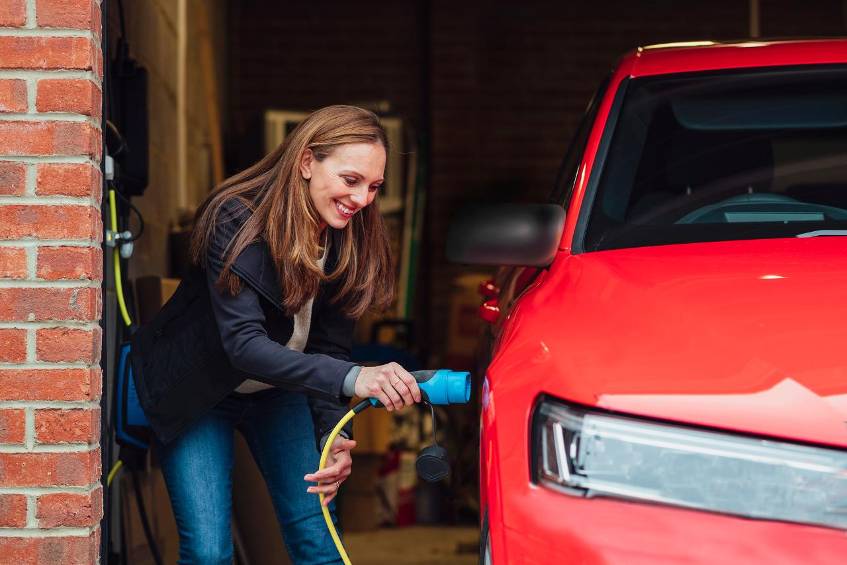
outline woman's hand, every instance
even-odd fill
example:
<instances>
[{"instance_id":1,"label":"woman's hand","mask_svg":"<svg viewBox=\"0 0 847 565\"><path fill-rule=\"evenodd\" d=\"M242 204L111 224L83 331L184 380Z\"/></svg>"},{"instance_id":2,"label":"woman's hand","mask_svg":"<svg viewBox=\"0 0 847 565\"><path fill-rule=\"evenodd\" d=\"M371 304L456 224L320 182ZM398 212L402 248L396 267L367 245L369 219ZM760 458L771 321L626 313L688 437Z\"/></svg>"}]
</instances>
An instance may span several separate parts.
<instances>
[{"instance_id":1,"label":"woman's hand","mask_svg":"<svg viewBox=\"0 0 847 565\"><path fill-rule=\"evenodd\" d=\"M380 366L362 368L356 380L355 387L355 395L363 398L372 397L377 398L388 411L405 407L421 401L421 394L415 378L398 363L391 362Z\"/></svg>"},{"instance_id":2,"label":"woman's hand","mask_svg":"<svg viewBox=\"0 0 847 565\"><path fill-rule=\"evenodd\" d=\"M327 505L337 494L341 484L351 473L352 459L350 452L356 445L356 441L347 439L339 435L335 439L331 445L325 468L314 473L305 475L303 480L311 482L318 482L318 486L311 486L307 488L307 492L317 494L322 493L326 496L322 504Z\"/></svg>"}]
</instances>

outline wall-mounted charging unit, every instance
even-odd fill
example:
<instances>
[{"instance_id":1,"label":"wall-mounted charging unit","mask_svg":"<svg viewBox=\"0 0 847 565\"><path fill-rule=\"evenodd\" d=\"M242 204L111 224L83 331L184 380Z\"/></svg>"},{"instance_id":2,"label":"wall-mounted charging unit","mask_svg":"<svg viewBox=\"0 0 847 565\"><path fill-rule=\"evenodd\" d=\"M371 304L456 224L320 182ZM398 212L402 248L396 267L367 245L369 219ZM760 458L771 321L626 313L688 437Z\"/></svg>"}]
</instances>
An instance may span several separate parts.
<instances>
[{"instance_id":1,"label":"wall-mounted charging unit","mask_svg":"<svg viewBox=\"0 0 847 565\"><path fill-rule=\"evenodd\" d=\"M122 445L146 450L149 446L151 430L147 418L142 409L139 401L132 373L132 366L129 360L130 344L126 343L121 348L117 372L115 428L117 442Z\"/></svg>"}]
</instances>

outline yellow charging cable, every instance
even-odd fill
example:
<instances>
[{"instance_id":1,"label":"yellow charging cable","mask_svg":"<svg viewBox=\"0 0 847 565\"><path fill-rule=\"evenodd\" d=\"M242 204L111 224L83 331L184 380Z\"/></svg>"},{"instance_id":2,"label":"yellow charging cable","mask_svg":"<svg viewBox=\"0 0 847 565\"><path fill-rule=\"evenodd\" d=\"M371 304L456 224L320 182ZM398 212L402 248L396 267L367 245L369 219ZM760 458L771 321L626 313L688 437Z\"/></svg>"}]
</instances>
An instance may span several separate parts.
<instances>
[{"instance_id":1,"label":"yellow charging cable","mask_svg":"<svg viewBox=\"0 0 847 565\"><path fill-rule=\"evenodd\" d=\"M345 565L351 565L350 560L342 543L330 515L328 505L324 505L325 493L319 493L319 499L323 516L327 525L328 529L338 551ZM353 418L358 413L354 410L350 410L336 425L331 432L328 437L322 452L319 465L319 471L325 467L331 448L332 444L345 424Z\"/></svg>"},{"instance_id":2,"label":"yellow charging cable","mask_svg":"<svg viewBox=\"0 0 847 565\"><path fill-rule=\"evenodd\" d=\"M116 240L113 252L114 264L114 277L118 304L124 322L126 326L131 326L132 321L127 309L123 293L119 251ZM114 189L109 189L109 196L110 216L112 237L118 234L116 203L115 202L115 193Z\"/></svg>"},{"instance_id":3,"label":"yellow charging cable","mask_svg":"<svg viewBox=\"0 0 847 565\"><path fill-rule=\"evenodd\" d=\"M117 299L120 311L124 322L127 327L131 326L132 322L126 306L122 285L122 276L121 272L119 250L117 241L113 241L114 245L113 253L114 269L114 276ZM110 237L114 238L118 234L117 214L114 189L109 189L109 196L111 232ZM113 466L107 477L107 487L111 486L113 480L123 465L123 461L118 459Z\"/></svg>"},{"instance_id":4,"label":"yellow charging cable","mask_svg":"<svg viewBox=\"0 0 847 565\"><path fill-rule=\"evenodd\" d=\"M347 413L336 425L330 433L321 454L319 465L319 471L325 467L331 448L332 444L346 423L350 421L354 416L371 406L370 400L363 400ZM350 560L342 543L330 515L328 506L323 504L325 497L324 493L319 493L319 499L323 516L330 534L341 557L345 565L351 565Z\"/></svg>"},{"instance_id":5,"label":"yellow charging cable","mask_svg":"<svg viewBox=\"0 0 847 565\"><path fill-rule=\"evenodd\" d=\"M107 487L110 486L118 472L119 472L123 465L123 461L119 459L113 466L107 477Z\"/></svg>"}]
</instances>

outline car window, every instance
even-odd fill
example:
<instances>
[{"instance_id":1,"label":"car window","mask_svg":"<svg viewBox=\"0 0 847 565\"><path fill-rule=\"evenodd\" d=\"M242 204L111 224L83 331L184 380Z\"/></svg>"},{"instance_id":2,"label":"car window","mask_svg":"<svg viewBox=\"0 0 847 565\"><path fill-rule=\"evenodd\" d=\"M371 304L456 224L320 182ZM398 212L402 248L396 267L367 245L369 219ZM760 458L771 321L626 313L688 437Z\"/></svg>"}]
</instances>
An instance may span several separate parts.
<instances>
[{"instance_id":1,"label":"car window","mask_svg":"<svg viewBox=\"0 0 847 565\"><path fill-rule=\"evenodd\" d=\"M634 79L629 83L593 201L585 241L586 251L661 244L793 236L819 230L847 229L847 96L847 66L837 66L671 75Z\"/></svg>"},{"instance_id":2,"label":"car window","mask_svg":"<svg viewBox=\"0 0 847 565\"><path fill-rule=\"evenodd\" d=\"M554 189L548 202L561 205L567 210L574 190L577 173L582 160L587 141L601 101L610 81L611 75L609 75L602 82L591 99L576 131L572 138L562 163L558 171Z\"/></svg>"}]
</instances>

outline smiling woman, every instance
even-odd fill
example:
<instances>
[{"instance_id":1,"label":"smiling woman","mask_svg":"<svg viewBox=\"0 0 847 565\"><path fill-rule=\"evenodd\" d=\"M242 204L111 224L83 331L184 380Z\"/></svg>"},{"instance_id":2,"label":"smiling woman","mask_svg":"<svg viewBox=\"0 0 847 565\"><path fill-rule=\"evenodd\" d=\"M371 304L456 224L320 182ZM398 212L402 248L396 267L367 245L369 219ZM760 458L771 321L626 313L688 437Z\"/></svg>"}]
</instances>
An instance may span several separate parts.
<instances>
[{"instance_id":1,"label":"smiling woman","mask_svg":"<svg viewBox=\"0 0 847 565\"><path fill-rule=\"evenodd\" d=\"M336 229L343 229L356 212L372 203L383 181L386 158L385 146L375 143L351 143L337 148L331 154L324 151L307 149L304 153L300 167L303 178L309 180L309 191L311 198L321 217L321 227L328 225Z\"/></svg>"},{"instance_id":2,"label":"smiling woman","mask_svg":"<svg viewBox=\"0 0 847 565\"><path fill-rule=\"evenodd\" d=\"M298 563L337 563L339 555L326 528L316 494L329 504L352 469L350 429L331 443L327 465L318 472L318 447L345 413L351 396L375 397L390 411L422 400L415 378L397 363L362 368L349 361L354 320L368 309L388 306L394 281L386 232L374 201L383 182L388 142L376 115L352 106L330 106L311 114L269 156L221 184L198 209L192 243L193 270L153 321L135 333L132 346L133 366L140 401L158 438L155 442L180 534L180 563L230 563L233 545L229 534L234 430L242 431L267 484L292 560Z\"/></svg>"},{"instance_id":3,"label":"smiling woman","mask_svg":"<svg viewBox=\"0 0 847 565\"><path fill-rule=\"evenodd\" d=\"M340 297L346 299L345 312L358 318L371 305L382 307L389 305L393 288L388 242L381 215L375 207L368 206L375 198L360 199L364 187L378 187L383 179L388 142L384 131L374 113L351 106L330 106L309 115L277 148L254 166L227 180L203 203L197 213L198 223L192 243L194 261L200 261L212 238L217 217L222 206L235 200L251 208L252 212L235 238L223 269L221 280L232 292L240 287L239 279L229 270L235 257L260 235L266 241L284 290L283 303L289 314L297 310L316 292L321 271L317 266L322 225L344 230L336 271L330 278L345 274ZM337 219L337 215L345 216L334 201L356 212L358 219L351 224ZM350 265L355 251L358 260Z\"/></svg>"}]
</instances>

